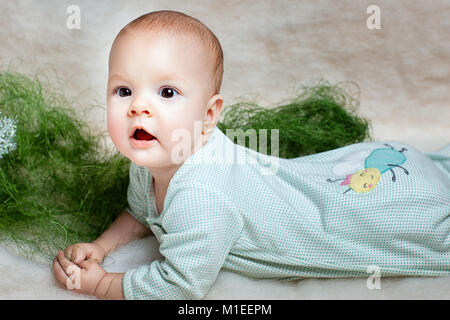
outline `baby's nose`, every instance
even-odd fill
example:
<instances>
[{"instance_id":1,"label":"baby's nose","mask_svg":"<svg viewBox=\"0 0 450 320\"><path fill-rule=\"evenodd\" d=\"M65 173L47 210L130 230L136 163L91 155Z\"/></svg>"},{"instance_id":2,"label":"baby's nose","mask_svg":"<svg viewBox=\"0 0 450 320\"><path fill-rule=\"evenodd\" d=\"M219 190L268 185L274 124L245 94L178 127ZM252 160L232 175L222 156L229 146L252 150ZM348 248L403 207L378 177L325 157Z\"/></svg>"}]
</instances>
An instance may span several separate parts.
<instances>
[{"instance_id":1,"label":"baby's nose","mask_svg":"<svg viewBox=\"0 0 450 320\"><path fill-rule=\"evenodd\" d=\"M151 117L152 115L151 108L148 106L138 106L132 105L128 111L128 116L139 116L142 114L147 115L145 116Z\"/></svg>"}]
</instances>

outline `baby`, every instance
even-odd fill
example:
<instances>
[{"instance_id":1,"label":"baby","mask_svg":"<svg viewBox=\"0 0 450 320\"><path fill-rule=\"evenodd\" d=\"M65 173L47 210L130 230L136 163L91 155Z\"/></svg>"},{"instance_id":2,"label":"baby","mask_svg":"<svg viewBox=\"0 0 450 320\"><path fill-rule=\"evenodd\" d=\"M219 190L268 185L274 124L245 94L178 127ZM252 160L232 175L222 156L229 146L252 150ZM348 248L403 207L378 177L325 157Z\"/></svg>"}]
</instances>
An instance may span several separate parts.
<instances>
[{"instance_id":1,"label":"baby","mask_svg":"<svg viewBox=\"0 0 450 320\"><path fill-rule=\"evenodd\" d=\"M158 11L141 16L124 27L115 39L110 54L107 98L109 134L118 150L131 161L127 208L95 242L71 245L54 259L53 269L57 282L61 287L105 299L199 299L205 296L221 270L229 270L251 278L294 279L305 277L332 277L367 276L369 268L378 267L383 276L408 275L438 276L450 274L450 145L438 152L424 154L408 145L394 141L359 143L317 154L293 159L283 159L263 154L236 144L216 127L223 103L220 91L223 69L223 54L218 40L209 29L196 19L175 11ZM152 233L157 237L163 259L123 273L108 273L99 265L107 255L120 246Z\"/></svg>"}]
</instances>

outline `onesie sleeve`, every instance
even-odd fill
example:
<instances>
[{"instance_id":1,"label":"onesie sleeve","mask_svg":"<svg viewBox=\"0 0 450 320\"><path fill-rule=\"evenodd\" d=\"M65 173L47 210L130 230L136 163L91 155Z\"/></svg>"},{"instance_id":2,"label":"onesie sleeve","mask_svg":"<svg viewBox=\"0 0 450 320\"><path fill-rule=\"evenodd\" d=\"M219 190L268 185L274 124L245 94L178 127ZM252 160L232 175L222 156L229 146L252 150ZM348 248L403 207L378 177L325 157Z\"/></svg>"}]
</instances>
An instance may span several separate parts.
<instances>
[{"instance_id":1,"label":"onesie sleeve","mask_svg":"<svg viewBox=\"0 0 450 320\"><path fill-rule=\"evenodd\" d=\"M129 172L129 183L127 193L127 198L128 204L124 210L129 213L136 219L147 227L146 217L147 213L147 202L146 183L149 183L148 178L141 168L135 164L131 162Z\"/></svg>"},{"instance_id":2,"label":"onesie sleeve","mask_svg":"<svg viewBox=\"0 0 450 320\"><path fill-rule=\"evenodd\" d=\"M160 251L165 259L155 261L149 265L145 265L126 272L123 279L123 291L126 299L202 299L215 281L233 244L240 234L243 226L243 222L234 205L223 193L206 186L192 184L188 186L180 186L168 202L168 206L164 213L161 225L163 232L161 236Z\"/></svg>"}]
</instances>

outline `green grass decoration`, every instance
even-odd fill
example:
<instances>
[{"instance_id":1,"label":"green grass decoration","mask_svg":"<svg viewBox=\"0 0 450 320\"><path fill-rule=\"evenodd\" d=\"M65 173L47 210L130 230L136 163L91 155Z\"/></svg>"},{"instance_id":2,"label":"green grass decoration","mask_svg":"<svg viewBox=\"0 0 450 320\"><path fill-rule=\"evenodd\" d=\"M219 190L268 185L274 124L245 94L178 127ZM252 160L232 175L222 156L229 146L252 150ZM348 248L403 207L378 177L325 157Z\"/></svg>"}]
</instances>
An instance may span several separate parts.
<instances>
[{"instance_id":1,"label":"green grass decoration","mask_svg":"<svg viewBox=\"0 0 450 320\"><path fill-rule=\"evenodd\" d=\"M77 118L67 99L55 93L47 94L37 78L33 80L23 75L10 72L1 72L0 77L0 111L9 118L17 122L16 141L16 150L4 155L0 162L0 242L12 247L28 258L38 257L47 261L53 259L58 249L64 249L67 245L82 241L92 241L105 230L126 205L126 193L128 182L129 160L117 153L99 152L100 137L89 133L87 124Z\"/></svg>"},{"instance_id":2,"label":"green grass decoration","mask_svg":"<svg viewBox=\"0 0 450 320\"><path fill-rule=\"evenodd\" d=\"M345 86L333 85L321 80L318 84L306 87L296 96L290 99L287 103L270 108L260 107L257 103L250 101L238 102L225 109L218 127L224 132L228 129L241 128L244 132L249 129L255 129L257 133L259 129L267 129L267 154L271 154L271 129L279 129L279 157L288 159L323 152L359 142L371 140L369 131L369 121L356 114L360 103L357 99L351 96ZM245 139L246 147L250 147L249 139ZM257 146L260 146L258 134L258 141Z\"/></svg>"},{"instance_id":3,"label":"green grass decoration","mask_svg":"<svg viewBox=\"0 0 450 320\"><path fill-rule=\"evenodd\" d=\"M32 79L22 74L5 71L0 73L0 112L16 124L15 145L0 160L0 243L15 249L18 253L30 259L51 261L59 250L77 242L88 242L97 238L126 206L126 194L128 183L129 160L116 151L106 151L101 148L100 136L90 133L88 124L75 113L73 104L61 94L44 89L38 77ZM217 125L224 133L227 128L258 129L280 129L280 157L291 158L336 148L368 138L368 123L346 107L351 99L341 87L324 84L307 88L288 104L269 109L262 108L251 102L238 103L224 109L224 118Z\"/></svg>"}]
</instances>

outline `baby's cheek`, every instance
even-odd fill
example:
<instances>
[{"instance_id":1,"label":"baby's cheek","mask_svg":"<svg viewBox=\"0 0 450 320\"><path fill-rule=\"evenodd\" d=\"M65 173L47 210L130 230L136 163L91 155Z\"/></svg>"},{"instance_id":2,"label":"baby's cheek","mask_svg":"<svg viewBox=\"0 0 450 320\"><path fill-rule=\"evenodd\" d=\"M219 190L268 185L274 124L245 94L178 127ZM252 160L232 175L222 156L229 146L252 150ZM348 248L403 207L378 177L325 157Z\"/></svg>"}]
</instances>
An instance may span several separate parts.
<instances>
[{"instance_id":1,"label":"baby's cheek","mask_svg":"<svg viewBox=\"0 0 450 320\"><path fill-rule=\"evenodd\" d=\"M116 118L112 116L108 115L108 119L107 124L109 134L112 140L116 146L122 141L127 140L126 131L124 123Z\"/></svg>"}]
</instances>

